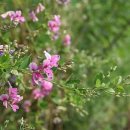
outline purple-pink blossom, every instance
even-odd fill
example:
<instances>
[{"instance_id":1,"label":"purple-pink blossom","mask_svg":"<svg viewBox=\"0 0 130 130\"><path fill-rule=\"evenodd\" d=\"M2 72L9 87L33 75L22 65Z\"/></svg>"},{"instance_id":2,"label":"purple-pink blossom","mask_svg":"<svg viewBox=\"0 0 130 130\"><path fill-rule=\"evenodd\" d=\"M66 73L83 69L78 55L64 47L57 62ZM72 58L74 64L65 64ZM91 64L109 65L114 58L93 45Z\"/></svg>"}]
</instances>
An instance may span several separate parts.
<instances>
[{"instance_id":1,"label":"purple-pink blossom","mask_svg":"<svg viewBox=\"0 0 130 130\"><path fill-rule=\"evenodd\" d=\"M45 10L44 4L43 6L40 2L36 8L35 13L37 13L37 14Z\"/></svg>"},{"instance_id":2,"label":"purple-pink blossom","mask_svg":"<svg viewBox=\"0 0 130 130\"><path fill-rule=\"evenodd\" d=\"M54 15L53 22L54 20L57 24L58 25L60 26L61 24L60 15Z\"/></svg>"},{"instance_id":3,"label":"purple-pink blossom","mask_svg":"<svg viewBox=\"0 0 130 130\"><path fill-rule=\"evenodd\" d=\"M25 22L25 18L22 16L22 12L21 11L17 11L12 13L11 13L10 17L11 21L15 22L16 24Z\"/></svg>"},{"instance_id":4,"label":"purple-pink blossom","mask_svg":"<svg viewBox=\"0 0 130 130\"><path fill-rule=\"evenodd\" d=\"M34 99L41 99L46 96L49 95L52 90L53 86L53 84L51 82L44 80L43 79L41 87L34 89L32 94Z\"/></svg>"},{"instance_id":5,"label":"purple-pink blossom","mask_svg":"<svg viewBox=\"0 0 130 130\"><path fill-rule=\"evenodd\" d=\"M9 93L10 101L10 105L14 112L18 111L16 110L20 108L19 107L17 104L24 98L22 96L18 95L18 91L17 88L9 88Z\"/></svg>"},{"instance_id":6,"label":"purple-pink blossom","mask_svg":"<svg viewBox=\"0 0 130 130\"><path fill-rule=\"evenodd\" d=\"M58 15L54 15L54 18L48 22L48 26L51 32L52 31L53 33L57 33L59 31L61 24L60 16Z\"/></svg>"},{"instance_id":7,"label":"purple-pink blossom","mask_svg":"<svg viewBox=\"0 0 130 130\"><path fill-rule=\"evenodd\" d=\"M50 55L48 52L44 51L44 53L46 58L47 59L43 60L43 64L42 65L40 64L39 66L35 63L34 62L30 63L29 67L31 72L32 72L32 83L35 87L32 93L32 94L35 100L36 99L40 99L46 96L51 92L53 85L51 82L53 79L53 69L51 68L56 67L58 67L58 63L60 59L60 56L58 55ZM38 87L38 88L36 87L37 85Z\"/></svg>"},{"instance_id":8,"label":"purple-pink blossom","mask_svg":"<svg viewBox=\"0 0 130 130\"><path fill-rule=\"evenodd\" d=\"M31 101L29 100L25 100L23 104L23 108L25 112L29 112L30 111Z\"/></svg>"},{"instance_id":9,"label":"purple-pink blossom","mask_svg":"<svg viewBox=\"0 0 130 130\"><path fill-rule=\"evenodd\" d=\"M36 15L34 11L31 11L29 14L30 17L33 22L37 22L38 21L38 17Z\"/></svg>"},{"instance_id":10,"label":"purple-pink blossom","mask_svg":"<svg viewBox=\"0 0 130 130\"><path fill-rule=\"evenodd\" d=\"M10 106L14 112L16 112L19 108L18 103L24 98L22 96L18 95L18 91L17 88L9 88L8 90L8 94L2 94L0 97L0 99L3 103L3 107L4 105L7 109L8 106Z\"/></svg>"},{"instance_id":11,"label":"purple-pink blossom","mask_svg":"<svg viewBox=\"0 0 130 130\"><path fill-rule=\"evenodd\" d=\"M44 90L46 95L47 95L51 92L53 85L51 82L44 80L43 84L42 82L42 86L43 92Z\"/></svg>"},{"instance_id":12,"label":"purple-pink blossom","mask_svg":"<svg viewBox=\"0 0 130 130\"><path fill-rule=\"evenodd\" d=\"M54 67L58 67L58 63L60 59L60 56L58 55L53 55L51 56L48 52L44 51L45 56L46 58L43 62L43 70L44 72L47 76L49 80L52 80L53 78L53 73L52 68Z\"/></svg>"},{"instance_id":13,"label":"purple-pink blossom","mask_svg":"<svg viewBox=\"0 0 130 130\"><path fill-rule=\"evenodd\" d=\"M71 43L71 37L68 33L67 35L65 35L63 42L63 43L65 46L69 46Z\"/></svg>"},{"instance_id":14,"label":"purple-pink blossom","mask_svg":"<svg viewBox=\"0 0 130 130\"><path fill-rule=\"evenodd\" d=\"M53 80L53 73L52 69L48 67L44 67L43 70L43 71L46 75L48 80L51 81L49 80Z\"/></svg>"},{"instance_id":15,"label":"purple-pink blossom","mask_svg":"<svg viewBox=\"0 0 130 130\"><path fill-rule=\"evenodd\" d=\"M34 62L33 62L29 64L29 69L32 71L34 71L38 69L38 65Z\"/></svg>"},{"instance_id":16,"label":"purple-pink blossom","mask_svg":"<svg viewBox=\"0 0 130 130\"><path fill-rule=\"evenodd\" d=\"M38 13L39 15L39 13L44 11L45 9L44 4L43 6L40 2L34 11L33 9L29 14L30 17L33 22L37 22L39 20L37 16Z\"/></svg>"},{"instance_id":17,"label":"purple-pink blossom","mask_svg":"<svg viewBox=\"0 0 130 130\"><path fill-rule=\"evenodd\" d=\"M17 24L25 22L25 18L22 16L22 12L18 10L19 11L9 11L1 15L2 18L4 19L8 17L9 17L12 22L17 25Z\"/></svg>"},{"instance_id":18,"label":"purple-pink blossom","mask_svg":"<svg viewBox=\"0 0 130 130\"><path fill-rule=\"evenodd\" d=\"M55 21L49 21L48 24L48 26L50 30L51 31L55 33L59 31L60 27Z\"/></svg>"},{"instance_id":19,"label":"purple-pink blossom","mask_svg":"<svg viewBox=\"0 0 130 130\"><path fill-rule=\"evenodd\" d=\"M33 72L32 75L32 81L33 85L37 85L41 86L41 84L44 78L43 75L39 72Z\"/></svg>"},{"instance_id":20,"label":"purple-pink blossom","mask_svg":"<svg viewBox=\"0 0 130 130\"><path fill-rule=\"evenodd\" d=\"M61 24L61 20L59 15L54 15L53 19L49 21L48 22L48 27L49 29L52 33L52 40L57 40L59 36L59 32Z\"/></svg>"},{"instance_id":21,"label":"purple-pink blossom","mask_svg":"<svg viewBox=\"0 0 130 130\"><path fill-rule=\"evenodd\" d=\"M58 55L50 55L48 52L44 51L44 53L46 57L47 58L43 61L43 65L44 67L47 66L49 68L58 67L58 61L60 60L60 56Z\"/></svg>"},{"instance_id":22,"label":"purple-pink blossom","mask_svg":"<svg viewBox=\"0 0 130 130\"><path fill-rule=\"evenodd\" d=\"M4 105L7 109L9 96L8 94L2 94L0 97L0 101L4 102L3 103L3 107Z\"/></svg>"},{"instance_id":23,"label":"purple-pink blossom","mask_svg":"<svg viewBox=\"0 0 130 130\"><path fill-rule=\"evenodd\" d=\"M38 100L43 98L44 96L42 93L41 89L39 88L37 88L33 90L32 94L34 99L38 99Z\"/></svg>"},{"instance_id":24,"label":"purple-pink blossom","mask_svg":"<svg viewBox=\"0 0 130 130\"><path fill-rule=\"evenodd\" d=\"M2 18L4 19L8 17L8 16L11 17L11 15L15 12L13 11L8 11L2 14L1 15Z\"/></svg>"}]
</instances>

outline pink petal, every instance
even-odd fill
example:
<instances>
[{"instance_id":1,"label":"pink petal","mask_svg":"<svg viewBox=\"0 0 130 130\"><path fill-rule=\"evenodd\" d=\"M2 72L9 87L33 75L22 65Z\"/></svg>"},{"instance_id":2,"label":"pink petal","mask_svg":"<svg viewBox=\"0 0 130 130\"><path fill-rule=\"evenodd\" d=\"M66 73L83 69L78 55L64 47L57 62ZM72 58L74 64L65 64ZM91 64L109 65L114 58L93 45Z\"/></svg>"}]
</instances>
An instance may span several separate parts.
<instances>
[{"instance_id":1,"label":"pink petal","mask_svg":"<svg viewBox=\"0 0 130 130\"><path fill-rule=\"evenodd\" d=\"M19 106L14 104L12 105L11 106L11 107L15 113L19 108Z\"/></svg>"},{"instance_id":2,"label":"pink petal","mask_svg":"<svg viewBox=\"0 0 130 130\"><path fill-rule=\"evenodd\" d=\"M3 102L3 106L5 106L7 108L8 103L9 102L5 101Z\"/></svg>"}]
</instances>

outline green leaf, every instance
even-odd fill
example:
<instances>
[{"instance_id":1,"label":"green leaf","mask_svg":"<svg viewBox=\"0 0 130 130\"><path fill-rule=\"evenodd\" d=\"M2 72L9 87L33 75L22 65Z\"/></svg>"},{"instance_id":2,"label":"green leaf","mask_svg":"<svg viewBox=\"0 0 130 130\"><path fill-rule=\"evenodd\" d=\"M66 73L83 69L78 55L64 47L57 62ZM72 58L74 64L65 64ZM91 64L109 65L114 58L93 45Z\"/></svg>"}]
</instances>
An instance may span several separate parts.
<instances>
[{"instance_id":1,"label":"green leaf","mask_svg":"<svg viewBox=\"0 0 130 130\"><path fill-rule=\"evenodd\" d=\"M123 86L119 85L117 87L117 91L120 92L124 92L124 90Z\"/></svg>"},{"instance_id":2,"label":"green leaf","mask_svg":"<svg viewBox=\"0 0 130 130\"><path fill-rule=\"evenodd\" d=\"M97 79L96 82L96 86L97 88L101 87L101 83L100 79Z\"/></svg>"},{"instance_id":3,"label":"green leaf","mask_svg":"<svg viewBox=\"0 0 130 130\"><path fill-rule=\"evenodd\" d=\"M28 66L31 60L30 56L25 56L20 60L22 61L20 65L21 70L22 69L26 69Z\"/></svg>"},{"instance_id":4,"label":"green leaf","mask_svg":"<svg viewBox=\"0 0 130 130\"><path fill-rule=\"evenodd\" d=\"M0 57L0 67L4 69L8 68L10 65L10 59L9 55L4 55Z\"/></svg>"},{"instance_id":5,"label":"green leaf","mask_svg":"<svg viewBox=\"0 0 130 130\"><path fill-rule=\"evenodd\" d=\"M98 78L102 83L102 81L104 77L103 73L101 72L97 74L95 78L95 84L97 80Z\"/></svg>"},{"instance_id":6,"label":"green leaf","mask_svg":"<svg viewBox=\"0 0 130 130\"><path fill-rule=\"evenodd\" d=\"M68 81L67 80L67 84L79 84L80 82L81 81L77 79L73 79Z\"/></svg>"},{"instance_id":7,"label":"green leaf","mask_svg":"<svg viewBox=\"0 0 130 130\"><path fill-rule=\"evenodd\" d=\"M117 85L118 83L119 85L122 81L122 76L119 76L118 81Z\"/></svg>"},{"instance_id":8,"label":"green leaf","mask_svg":"<svg viewBox=\"0 0 130 130\"><path fill-rule=\"evenodd\" d=\"M47 108L48 105L46 101L41 101L41 103L40 101L38 105L42 108Z\"/></svg>"}]
</instances>

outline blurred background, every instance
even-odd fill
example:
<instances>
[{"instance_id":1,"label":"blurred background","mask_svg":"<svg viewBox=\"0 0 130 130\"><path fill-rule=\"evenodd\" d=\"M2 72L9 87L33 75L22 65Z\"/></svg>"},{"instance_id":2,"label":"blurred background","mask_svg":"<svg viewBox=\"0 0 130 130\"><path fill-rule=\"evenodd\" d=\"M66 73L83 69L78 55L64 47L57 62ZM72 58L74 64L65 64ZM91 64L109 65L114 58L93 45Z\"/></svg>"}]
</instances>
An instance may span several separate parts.
<instances>
[{"instance_id":1,"label":"blurred background","mask_svg":"<svg viewBox=\"0 0 130 130\"><path fill-rule=\"evenodd\" d=\"M130 0L71 0L68 5L60 4L55 0L0 0L0 14L9 10L22 10L23 14L27 18L27 22L14 30L0 33L1 39L7 42L16 40L20 46L28 46L28 47L33 59L35 59L36 55L43 56L43 50L51 50L52 53L58 52L61 56L61 63L62 63L71 59L74 63L73 67L66 73L56 74L56 81L62 84L71 74L73 79L77 82L80 81L80 83L76 83L76 88L86 88L87 92L86 96L80 96L80 92L68 89L66 96L59 94L57 89L54 90L51 95L52 101L44 100L37 103L35 100L32 104L31 112L26 114L21 109L16 113L9 111L5 111L2 107L1 112L0 121L2 126L5 120L10 120L7 130L16 130L18 123L17 121L23 117L30 125L35 127L36 130L93 130L130 130L130 99L129 95L130 91L129 79L126 87L118 86L118 91L114 84L108 83L118 78L127 77L130 73ZM47 29L47 21L55 14L60 14L63 26L61 30L59 39L56 41L52 41ZM112 88L108 90L113 94L110 94L101 90L95 92L88 90L94 90L96 76L103 75L107 75L112 66L117 68L114 72L110 73L109 78L102 82ZM39 22L34 23L29 19L28 12L35 8L40 1L46 8L46 12L39 15ZM70 34L72 38L72 44L68 47L63 47L62 40L66 32ZM50 114L54 114L58 107L61 111L59 115L54 121L60 124L52 126L52 117L50 120ZM62 100L69 99L70 103L66 102L59 102ZM120 95L120 91L126 94L124 95ZM46 127L50 122L51 127ZM52 110L51 103L54 106ZM75 93L79 93L78 97ZM0 24L3 24L1 19Z\"/></svg>"}]
</instances>

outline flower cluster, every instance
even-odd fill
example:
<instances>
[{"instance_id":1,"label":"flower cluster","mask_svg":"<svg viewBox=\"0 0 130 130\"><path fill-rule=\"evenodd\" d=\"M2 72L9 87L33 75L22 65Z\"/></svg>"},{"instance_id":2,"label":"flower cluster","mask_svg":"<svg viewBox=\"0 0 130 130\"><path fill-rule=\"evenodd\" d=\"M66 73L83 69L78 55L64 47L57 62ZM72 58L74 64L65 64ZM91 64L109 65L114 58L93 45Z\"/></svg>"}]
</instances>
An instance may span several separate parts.
<instances>
[{"instance_id":1,"label":"flower cluster","mask_svg":"<svg viewBox=\"0 0 130 130\"><path fill-rule=\"evenodd\" d=\"M60 56L58 55L51 55L47 52L45 50L44 52L46 59L42 61L44 62L42 64L38 65L34 62L30 63L29 68L32 74L32 82L33 86L34 86L32 94L34 99L41 99L46 96L49 95L52 90L53 86L52 79L53 81L53 70L54 66L56 68L58 67L58 63L60 59ZM0 101L2 101L5 108L8 108L9 105L15 113L19 108L18 104L23 98L22 96L18 95L18 91L17 88L12 88L12 86L10 86L10 87L7 94L4 94L0 95ZM16 10L18 11L8 11L0 15L4 19L8 18L11 23L12 21L11 25L17 25L25 22L25 18L20 10ZM48 28L50 31L52 35L52 37L55 41L59 36L59 33L61 25L61 20L59 15L54 15L52 19L48 21ZM39 3L36 8L29 13L29 15L31 19L33 22L37 22L38 20L38 19L37 15L45 10L45 7L40 3ZM14 54L15 50L11 48L7 45L0 45L0 56L2 56L6 54L10 54L11 57ZM66 34L63 40L63 44L66 46L70 45L71 43L71 38L69 34ZM27 112L31 111L30 110L31 102L28 100L26 100L23 104L23 109ZM9 81L13 86L12 81ZM18 51L21 52L21 51L22 50ZM19 56L21 53L19 54L18 52ZM10 79L13 80L15 79Z\"/></svg>"},{"instance_id":2,"label":"flower cluster","mask_svg":"<svg viewBox=\"0 0 130 130\"><path fill-rule=\"evenodd\" d=\"M39 87L40 88L35 88L33 91L33 95L34 99L40 99L46 96L51 92L53 85L51 82L52 79L53 81L53 72L52 68L54 67L58 67L58 61L60 60L60 56L58 55L50 55L48 52L44 51L46 59L43 61L42 65L38 66L35 62L30 63L29 67L32 73L32 84L34 85L38 85ZM44 74L45 76L42 75Z\"/></svg>"},{"instance_id":3,"label":"flower cluster","mask_svg":"<svg viewBox=\"0 0 130 130\"><path fill-rule=\"evenodd\" d=\"M58 37L61 24L60 16L58 15L54 15L54 18L48 22L48 25L49 29L53 34L53 38L55 41Z\"/></svg>"},{"instance_id":4,"label":"flower cluster","mask_svg":"<svg viewBox=\"0 0 130 130\"><path fill-rule=\"evenodd\" d=\"M8 11L5 13L1 14L1 16L4 20L5 19L8 17L10 18L10 22L11 21L16 25L20 23L21 23L25 22L25 18L22 16L22 12L19 10L17 11ZM30 12L30 14L29 15L33 22L37 22L38 20L37 16L36 15L45 10L45 7L40 3L39 3L35 10Z\"/></svg>"},{"instance_id":5,"label":"flower cluster","mask_svg":"<svg viewBox=\"0 0 130 130\"><path fill-rule=\"evenodd\" d=\"M45 7L40 3L39 3L35 10L31 11L29 15L33 22L37 22L38 21L38 17L35 15L39 14L39 13L44 11L45 9Z\"/></svg>"},{"instance_id":6,"label":"flower cluster","mask_svg":"<svg viewBox=\"0 0 130 130\"><path fill-rule=\"evenodd\" d=\"M14 112L16 112L19 108L18 103L24 98L22 96L18 95L18 91L17 88L9 88L8 90L8 94L2 94L0 97L0 101L4 102L3 103L3 107L4 105L7 109L8 106L10 106Z\"/></svg>"},{"instance_id":7,"label":"flower cluster","mask_svg":"<svg viewBox=\"0 0 130 130\"><path fill-rule=\"evenodd\" d=\"M17 25L17 24L25 22L25 18L22 16L22 12L20 11L9 11L5 13L0 16L4 19L8 17L9 17L12 22Z\"/></svg>"},{"instance_id":8,"label":"flower cluster","mask_svg":"<svg viewBox=\"0 0 130 130\"><path fill-rule=\"evenodd\" d=\"M0 45L0 56L2 56L6 53L13 55L11 54L13 54L15 50L14 49L10 49L8 45Z\"/></svg>"}]
</instances>

